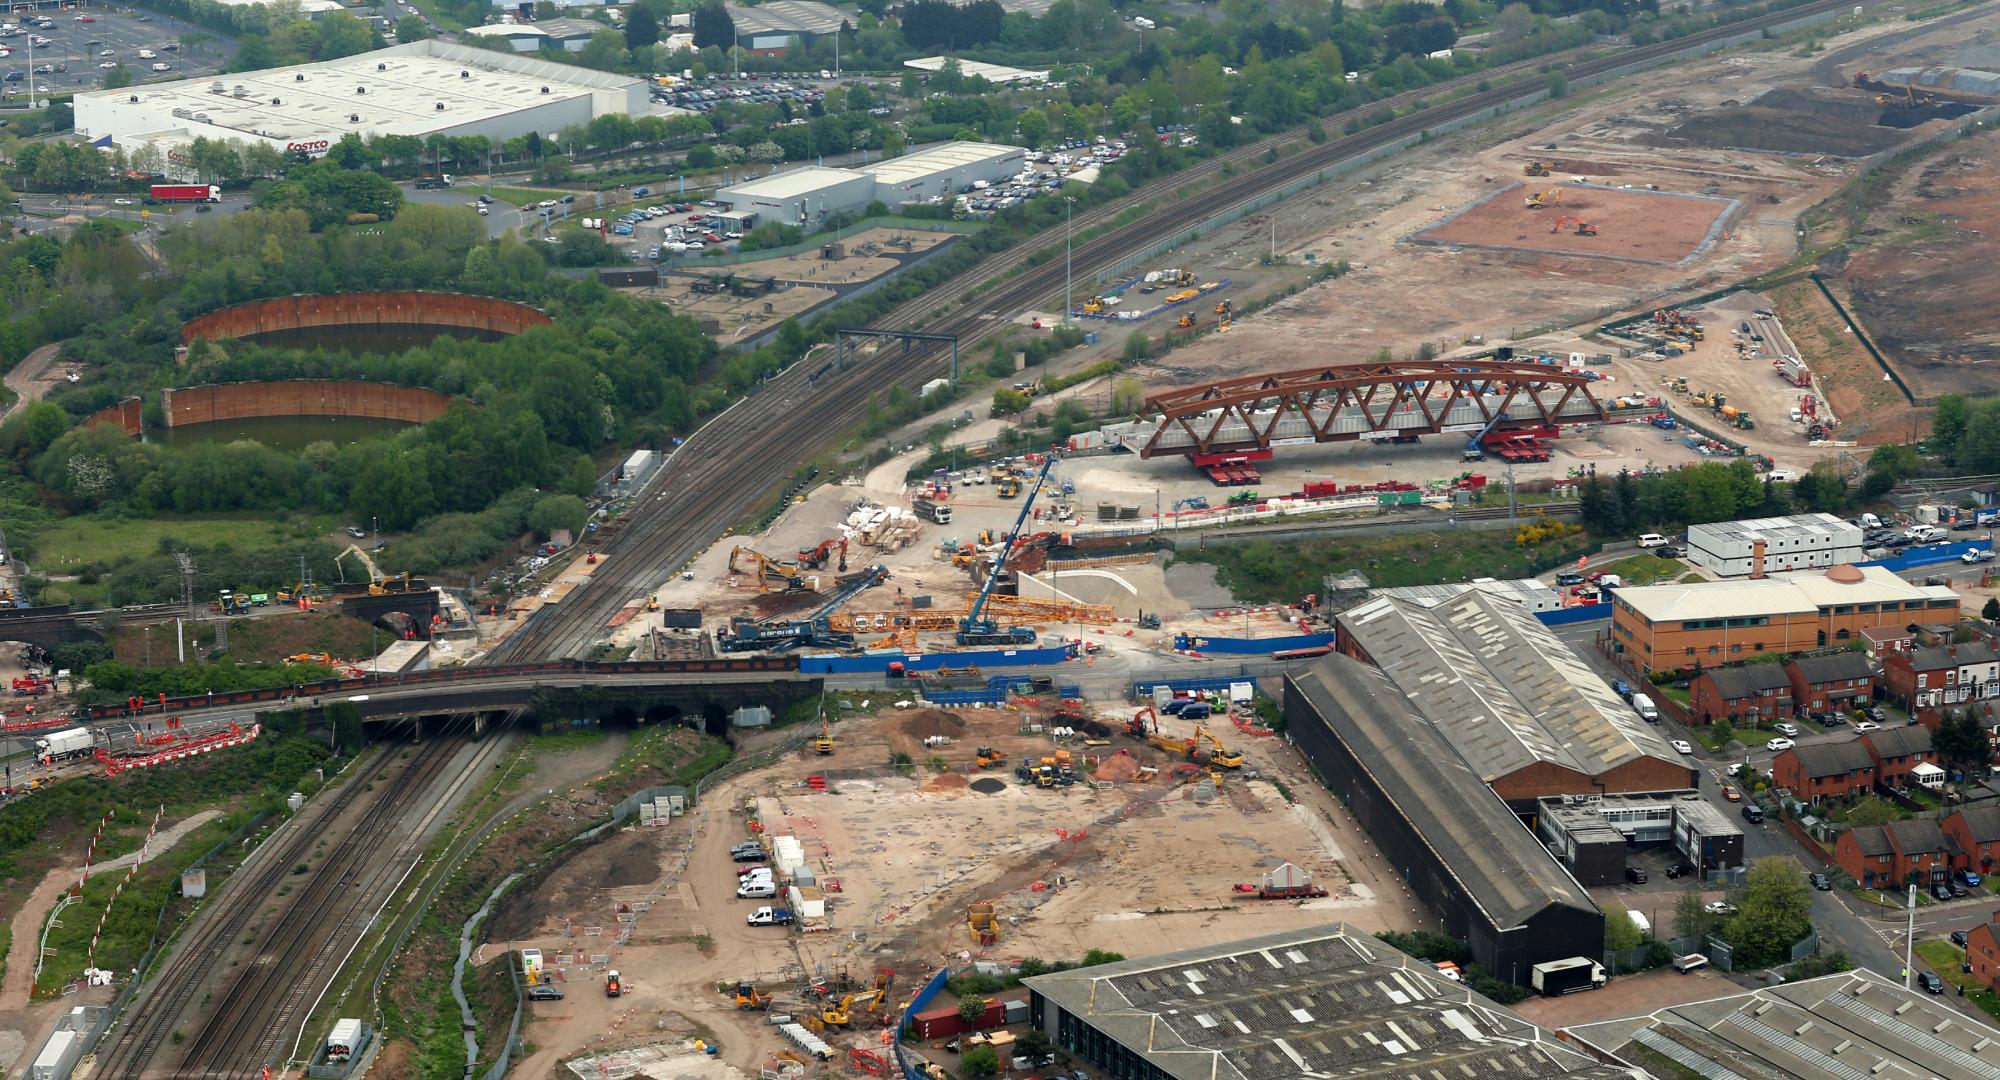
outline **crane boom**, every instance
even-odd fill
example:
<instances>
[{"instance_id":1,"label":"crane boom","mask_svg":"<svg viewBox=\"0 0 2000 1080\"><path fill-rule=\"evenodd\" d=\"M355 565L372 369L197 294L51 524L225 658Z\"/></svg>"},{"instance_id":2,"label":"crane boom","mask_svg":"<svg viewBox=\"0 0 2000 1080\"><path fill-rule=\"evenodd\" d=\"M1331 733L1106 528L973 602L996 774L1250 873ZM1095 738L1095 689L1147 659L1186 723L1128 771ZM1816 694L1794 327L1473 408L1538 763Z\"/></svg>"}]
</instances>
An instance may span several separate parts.
<instances>
[{"instance_id":1,"label":"crane boom","mask_svg":"<svg viewBox=\"0 0 2000 1080\"><path fill-rule=\"evenodd\" d=\"M1471 436L1463 452L1463 459L1467 461L1483 460L1482 442L1495 428L1499 423L1512 419L1504 410L1498 410L1481 430Z\"/></svg>"},{"instance_id":2,"label":"crane boom","mask_svg":"<svg viewBox=\"0 0 2000 1080\"><path fill-rule=\"evenodd\" d=\"M986 579L967 615L961 622L956 641L962 645L1021 644L1032 643L1035 639L1034 630L1024 627L1015 627L1002 631L994 621L984 616L985 608L1013 546L1017 541L1035 500L1057 458L1051 452L1045 458L1033 484L1027 491L1015 523L1002 540Z\"/></svg>"}]
</instances>

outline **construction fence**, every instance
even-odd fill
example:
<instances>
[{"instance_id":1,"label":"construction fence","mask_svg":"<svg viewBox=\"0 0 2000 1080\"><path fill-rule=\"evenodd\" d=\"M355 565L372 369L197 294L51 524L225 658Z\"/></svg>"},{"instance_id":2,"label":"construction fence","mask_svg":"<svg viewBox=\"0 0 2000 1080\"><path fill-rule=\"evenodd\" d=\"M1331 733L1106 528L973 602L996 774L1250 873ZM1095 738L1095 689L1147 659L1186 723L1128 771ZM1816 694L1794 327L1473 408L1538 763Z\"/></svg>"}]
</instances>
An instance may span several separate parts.
<instances>
[{"instance_id":1,"label":"construction fence","mask_svg":"<svg viewBox=\"0 0 2000 1080\"><path fill-rule=\"evenodd\" d=\"M911 1018L927 1009L935 998L942 992L951 973L949 968L940 968L911 1001L897 1025L893 1050L897 1065L905 1080L930 1080L911 1063L905 1050L903 1039L904 1033L910 1028Z\"/></svg>"}]
</instances>

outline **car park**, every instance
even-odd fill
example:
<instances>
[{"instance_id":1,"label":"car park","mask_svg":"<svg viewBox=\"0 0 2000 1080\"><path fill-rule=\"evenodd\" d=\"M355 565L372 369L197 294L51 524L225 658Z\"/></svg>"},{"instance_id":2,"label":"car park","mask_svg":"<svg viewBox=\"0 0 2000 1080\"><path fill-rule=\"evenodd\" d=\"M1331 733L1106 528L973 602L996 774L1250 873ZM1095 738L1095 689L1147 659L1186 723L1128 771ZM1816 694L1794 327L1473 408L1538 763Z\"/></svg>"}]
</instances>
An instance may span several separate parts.
<instances>
[{"instance_id":1,"label":"car park","mask_svg":"<svg viewBox=\"0 0 2000 1080\"><path fill-rule=\"evenodd\" d=\"M1796 745L1792 739L1779 737L1769 740L1765 745L1767 750L1774 752L1781 752L1792 748Z\"/></svg>"}]
</instances>

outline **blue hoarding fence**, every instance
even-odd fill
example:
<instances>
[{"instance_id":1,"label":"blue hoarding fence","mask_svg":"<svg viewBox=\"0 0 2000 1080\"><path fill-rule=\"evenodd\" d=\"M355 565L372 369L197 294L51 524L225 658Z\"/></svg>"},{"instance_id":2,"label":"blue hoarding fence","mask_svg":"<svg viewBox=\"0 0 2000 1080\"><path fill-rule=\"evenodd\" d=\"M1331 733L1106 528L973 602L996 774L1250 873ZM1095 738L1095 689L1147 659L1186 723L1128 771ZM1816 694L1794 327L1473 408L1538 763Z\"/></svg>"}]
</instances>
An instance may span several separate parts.
<instances>
[{"instance_id":1,"label":"blue hoarding fence","mask_svg":"<svg viewBox=\"0 0 2000 1080\"><path fill-rule=\"evenodd\" d=\"M1329 647L1334 643L1335 635L1333 631L1280 637L1248 638L1178 635L1174 639L1175 649L1212 654L1264 654L1299 649Z\"/></svg>"},{"instance_id":2,"label":"blue hoarding fence","mask_svg":"<svg viewBox=\"0 0 2000 1080\"><path fill-rule=\"evenodd\" d=\"M1580 605L1548 611L1536 612L1535 617L1544 624L1550 626L1566 625L1611 617L1613 605L1608 601L1594 604Z\"/></svg>"},{"instance_id":3,"label":"blue hoarding fence","mask_svg":"<svg viewBox=\"0 0 2000 1080\"><path fill-rule=\"evenodd\" d=\"M1006 704L1010 695L1006 689L976 689L954 690L924 689L922 697L935 705L976 706L997 706Z\"/></svg>"},{"instance_id":4,"label":"blue hoarding fence","mask_svg":"<svg viewBox=\"0 0 2000 1080\"><path fill-rule=\"evenodd\" d=\"M900 1019L896 1029L894 1048L896 1063L905 1080L929 1080L908 1059L903 1046L904 1033L910 1028L912 1017L928 1008L945 986L950 973L948 968L940 968L917 994Z\"/></svg>"},{"instance_id":5,"label":"blue hoarding fence","mask_svg":"<svg viewBox=\"0 0 2000 1080\"><path fill-rule=\"evenodd\" d=\"M898 653L867 654L858 656L806 655L799 658L799 671L809 674L851 674L886 673L891 662L902 662L906 671L926 671L946 667L978 666L984 668L1035 666L1059 664L1074 657L1071 645L1058 645L1044 648L970 651L911 656Z\"/></svg>"},{"instance_id":6,"label":"blue hoarding fence","mask_svg":"<svg viewBox=\"0 0 2000 1080\"><path fill-rule=\"evenodd\" d=\"M1910 548L1902 556L1858 564L1862 566L1880 566L1898 573L1917 568L1934 565L1960 559L1966 552L1974 550L1987 550L1992 546L1984 540L1968 540Z\"/></svg>"}]
</instances>

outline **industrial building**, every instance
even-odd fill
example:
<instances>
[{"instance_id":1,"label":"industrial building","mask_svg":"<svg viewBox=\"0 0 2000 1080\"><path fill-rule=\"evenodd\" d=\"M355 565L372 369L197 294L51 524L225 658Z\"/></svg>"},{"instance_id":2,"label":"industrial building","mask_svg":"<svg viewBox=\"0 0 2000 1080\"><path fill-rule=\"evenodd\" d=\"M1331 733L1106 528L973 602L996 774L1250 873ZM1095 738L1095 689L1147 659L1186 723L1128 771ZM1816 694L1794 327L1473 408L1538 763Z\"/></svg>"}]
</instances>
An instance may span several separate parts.
<instances>
[{"instance_id":1,"label":"industrial building","mask_svg":"<svg viewBox=\"0 0 2000 1080\"><path fill-rule=\"evenodd\" d=\"M1564 1034L1571 1045L1602 1058L1653 1066L1656 1075L1698 1075L1708 1077L1790 1077L1802 1080L1992 1080L1998 1074L1993 1050L2000 1045L2000 1030L1928 993L1909 990L1872 970L1857 970L1666 1008L1644 1015L1566 1028ZM1678 1068L1665 1070L1660 1061L1672 1062Z\"/></svg>"},{"instance_id":2,"label":"industrial building","mask_svg":"<svg viewBox=\"0 0 2000 1080\"><path fill-rule=\"evenodd\" d=\"M939 55L905 60L905 67L933 73L942 71L947 63L956 61L961 75L967 78L981 78L996 85L1032 82L1047 82L1050 71L1014 68L1008 66Z\"/></svg>"},{"instance_id":3,"label":"industrial building","mask_svg":"<svg viewBox=\"0 0 2000 1080\"><path fill-rule=\"evenodd\" d=\"M1863 561L1863 529L1829 513L1731 521L1689 526L1687 533L1687 560L1721 577L1740 577L1775 572L1827 567Z\"/></svg>"},{"instance_id":4,"label":"industrial building","mask_svg":"<svg viewBox=\"0 0 2000 1080\"><path fill-rule=\"evenodd\" d=\"M1459 1080L1517 1080L1521 1078L1627 1078L1635 1075L1631 1067L1601 1063L1562 1044L1546 1032L1358 928L1337 924L1027 978L1029 1023L1094 1070L1126 1080L1276 1080L1450 1077Z\"/></svg>"},{"instance_id":5,"label":"industrial building","mask_svg":"<svg viewBox=\"0 0 2000 1080\"><path fill-rule=\"evenodd\" d=\"M807 166L724 187L715 196L733 211L754 214L757 223L816 225L831 214L863 211L871 202L880 201L892 206L935 197L946 198L972 188L975 183L1005 180L1025 168L1027 151L1017 146L968 142L949 142L858 169Z\"/></svg>"},{"instance_id":6,"label":"industrial building","mask_svg":"<svg viewBox=\"0 0 2000 1080\"><path fill-rule=\"evenodd\" d=\"M1467 592L1476 590L1517 603L1531 613L1559 610L1562 606L1561 593L1535 578L1511 579L1478 578L1470 582L1397 587L1374 590L1372 596L1411 601L1427 607L1455 599Z\"/></svg>"},{"instance_id":7,"label":"industrial building","mask_svg":"<svg viewBox=\"0 0 2000 1080\"><path fill-rule=\"evenodd\" d=\"M843 25L852 25L849 16L838 9L816 0L767 0L754 6L747 6L731 3L724 5L732 21L738 45L757 55L780 55L795 45L810 45L821 38L835 35Z\"/></svg>"},{"instance_id":8,"label":"industrial building","mask_svg":"<svg viewBox=\"0 0 2000 1080\"><path fill-rule=\"evenodd\" d=\"M1525 984L1535 964L1576 956L1581 942L1593 949L1603 940L1604 916L1585 890L1464 759L1443 727L1424 714L1384 672L1334 653L1287 677L1282 707L1289 734L1322 781L1340 797L1362 829L1451 936L1467 941L1474 961L1504 980Z\"/></svg>"},{"instance_id":9,"label":"industrial building","mask_svg":"<svg viewBox=\"0 0 2000 1080\"><path fill-rule=\"evenodd\" d=\"M604 24L582 19L557 18L531 22L519 22L481 25L468 28L461 33L477 37L505 39L516 52L531 53L546 47L572 52L581 52L597 32L613 32Z\"/></svg>"},{"instance_id":10,"label":"industrial building","mask_svg":"<svg viewBox=\"0 0 2000 1080\"><path fill-rule=\"evenodd\" d=\"M216 140L268 143L283 152L320 155L344 135L485 136L496 142L517 136L584 125L600 115L642 113L649 96L642 80L435 40L423 40L324 62L77 94L74 100L76 133L94 141L108 138L117 146L167 144L171 179L200 180L171 151L200 137Z\"/></svg>"},{"instance_id":11,"label":"industrial building","mask_svg":"<svg viewBox=\"0 0 2000 1080\"><path fill-rule=\"evenodd\" d=\"M1709 878L1744 866L1743 831L1695 791L1644 794L1584 795L1541 800L1536 820L1538 834L1578 881L1588 886L1611 885L1622 881L1629 851L1669 845L1698 876Z\"/></svg>"},{"instance_id":12,"label":"industrial building","mask_svg":"<svg viewBox=\"0 0 2000 1080\"><path fill-rule=\"evenodd\" d=\"M814 227L831 214L860 212L874 199L874 180L867 175L844 169L807 166L718 189L715 197L736 212L754 214L754 222Z\"/></svg>"},{"instance_id":13,"label":"industrial building","mask_svg":"<svg viewBox=\"0 0 2000 1080\"><path fill-rule=\"evenodd\" d=\"M1026 169L1028 151L1021 147L1002 144L957 141L944 143L857 169L874 180L873 198L893 207L929 199L948 199L979 184L1007 180Z\"/></svg>"},{"instance_id":14,"label":"industrial building","mask_svg":"<svg viewBox=\"0 0 2000 1080\"><path fill-rule=\"evenodd\" d=\"M1865 629L1884 625L1957 621L1959 595L1947 586L1922 586L1908 582L1882 566L1843 566L1742 580L1666 584L1616 589L1613 595L1613 645L1639 671L1715 666L1765 653L1800 652L1851 641Z\"/></svg>"},{"instance_id":15,"label":"industrial building","mask_svg":"<svg viewBox=\"0 0 2000 1080\"><path fill-rule=\"evenodd\" d=\"M1540 797L1595 793L1674 791L1698 786L1698 771L1538 619L1517 602L1477 588L1433 605L1384 595L1338 615L1338 650L1383 670L1427 722L1439 730L1468 768L1522 816L1532 814Z\"/></svg>"}]
</instances>

